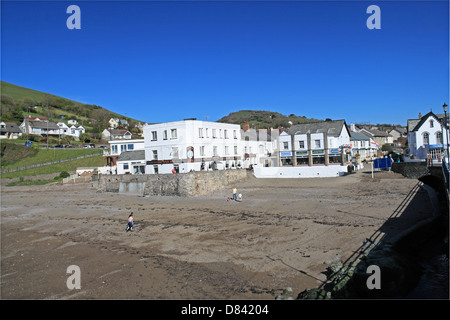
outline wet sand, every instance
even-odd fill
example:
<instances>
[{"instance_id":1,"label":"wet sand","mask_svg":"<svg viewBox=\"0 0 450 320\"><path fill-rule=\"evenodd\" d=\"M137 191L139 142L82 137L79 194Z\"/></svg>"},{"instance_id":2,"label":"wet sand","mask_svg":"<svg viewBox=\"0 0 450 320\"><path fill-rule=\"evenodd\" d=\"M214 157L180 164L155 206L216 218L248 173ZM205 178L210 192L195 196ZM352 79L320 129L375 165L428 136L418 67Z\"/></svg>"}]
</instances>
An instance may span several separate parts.
<instances>
[{"instance_id":1,"label":"wet sand","mask_svg":"<svg viewBox=\"0 0 450 320\"><path fill-rule=\"evenodd\" d=\"M375 232L382 232L386 240L431 214L431 207L426 192L417 186L418 182L391 172L376 172L373 180L368 170L343 177L311 179L250 179L237 184L238 191L243 195L243 202L226 201L231 194L231 186L206 196L191 198L153 196L149 197L111 193L100 193L89 184L12 187L1 187L1 299L8 299L203 299L219 299L272 300L287 287L291 287L293 297L303 290L316 287L326 280L324 272L331 261L346 260ZM66 283L69 276L66 271L70 265L79 265L81 273L81 289L68 290ZM134 232L124 232L129 212L134 212L136 228Z\"/></svg>"}]
</instances>

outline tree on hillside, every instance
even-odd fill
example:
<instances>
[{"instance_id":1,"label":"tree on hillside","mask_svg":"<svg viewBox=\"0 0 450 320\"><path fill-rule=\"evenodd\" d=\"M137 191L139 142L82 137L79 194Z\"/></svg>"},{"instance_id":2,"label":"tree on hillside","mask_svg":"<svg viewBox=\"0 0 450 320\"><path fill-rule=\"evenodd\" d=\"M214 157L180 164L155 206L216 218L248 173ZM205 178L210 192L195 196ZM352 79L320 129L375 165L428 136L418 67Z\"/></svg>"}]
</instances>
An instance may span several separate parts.
<instances>
[{"instance_id":1,"label":"tree on hillside","mask_svg":"<svg viewBox=\"0 0 450 320\"><path fill-rule=\"evenodd\" d=\"M81 134L80 134L79 138L81 142L87 143L90 142L91 139L89 134L87 133L83 133Z\"/></svg>"},{"instance_id":2,"label":"tree on hillside","mask_svg":"<svg viewBox=\"0 0 450 320\"><path fill-rule=\"evenodd\" d=\"M1 96L1 108L0 119L5 122L13 122L17 124L19 124L23 121L23 117L22 108L20 105L17 105L13 98L7 95L3 94Z\"/></svg>"}]
</instances>

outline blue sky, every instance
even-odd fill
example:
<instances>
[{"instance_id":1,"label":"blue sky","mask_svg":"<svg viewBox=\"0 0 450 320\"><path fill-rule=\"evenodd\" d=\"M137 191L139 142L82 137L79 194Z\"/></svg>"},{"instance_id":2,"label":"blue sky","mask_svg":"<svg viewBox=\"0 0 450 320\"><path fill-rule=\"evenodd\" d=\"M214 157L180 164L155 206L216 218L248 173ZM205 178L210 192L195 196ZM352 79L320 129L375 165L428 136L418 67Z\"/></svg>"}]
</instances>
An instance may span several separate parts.
<instances>
[{"instance_id":1,"label":"blue sky","mask_svg":"<svg viewBox=\"0 0 450 320\"><path fill-rule=\"evenodd\" d=\"M174 121L193 117L215 121L232 112L245 109L266 110L321 119L344 119L349 123L354 122L406 124L406 120L428 112L442 113L442 103L449 103L449 5L447 1L183 1L48 1L1 1L1 80L86 103L99 105L112 111L149 123ZM81 10L81 30L69 30L66 25L68 5L77 4ZM381 9L381 29L367 29L366 20L371 16L365 11L372 3Z\"/></svg>"}]
</instances>

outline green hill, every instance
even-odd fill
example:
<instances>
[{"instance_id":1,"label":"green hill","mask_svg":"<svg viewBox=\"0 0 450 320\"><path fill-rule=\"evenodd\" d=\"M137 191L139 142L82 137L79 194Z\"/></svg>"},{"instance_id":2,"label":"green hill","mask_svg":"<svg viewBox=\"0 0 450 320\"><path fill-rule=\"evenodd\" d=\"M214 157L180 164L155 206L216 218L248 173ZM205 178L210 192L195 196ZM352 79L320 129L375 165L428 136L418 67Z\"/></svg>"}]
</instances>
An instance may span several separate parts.
<instances>
[{"instance_id":1,"label":"green hill","mask_svg":"<svg viewBox=\"0 0 450 320\"><path fill-rule=\"evenodd\" d=\"M14 122L19 125L27 115L45 117L51 121L59 121L63 116L64 120L72 119L76 120L83 125L92 136L98 136L108 125L109 118L116 118L128 120L130 130L139 121L110 111L100 106L81 103L61 97L8 83L0 80L1 90L1 111L0 120L7 122Z\"/></svg>"},{"instance_id":2,"label":"green hill","mask_svg":"<svg viewBox=\"0 0 450 320\"><path fill-rule=\"evenodd\" d=\"M21 145L13 143L7 143L5 139L5 141L0 142L0 164L2 168L14 163L18 161L32 156L36 154L38 150L35 148L31 148L24 146L26 145Z\"/></svg>"},{"instance_id":3,"label":"green hill","mask_svg":"<svg viewBox=\"0 0 450 320\"><path fill-rule=\"evenodd\" d=\"M240 111L234 112L218 120L218 122L227 123L238 124L242 125L244 121L248 122L251 128L255 127L258 128L267 128L288 127L292 125L311 122L317 122L322 120L307 118L303 116L297 116L293 114L288 116L281 114L277 112L268 111L248 110L242 110Z\"/></svg>"}]
</instances>

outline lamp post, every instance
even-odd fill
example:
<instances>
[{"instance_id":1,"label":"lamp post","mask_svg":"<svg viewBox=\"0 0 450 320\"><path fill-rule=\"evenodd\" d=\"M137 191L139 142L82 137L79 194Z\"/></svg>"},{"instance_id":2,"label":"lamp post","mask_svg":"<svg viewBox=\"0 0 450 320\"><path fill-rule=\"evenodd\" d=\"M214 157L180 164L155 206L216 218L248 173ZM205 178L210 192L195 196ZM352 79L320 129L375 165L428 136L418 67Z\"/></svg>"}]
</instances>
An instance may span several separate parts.
<instances>
[{"instance_id":1,"label":"lamp post","mask_svg":"<svg viewBox=\"0 0 450 320\"><path fill-rule=\"evenodd\" d=\"M446 148L447 156L447 173L449 170L450 165L449 146L449 133L448 120L447 115L448 105L444 102L443 106L444 114L444 123L443 127L445 128ZM447 181L447 187L448 189L450 185L450 181Z\"/></svg>"}]
</instances>

